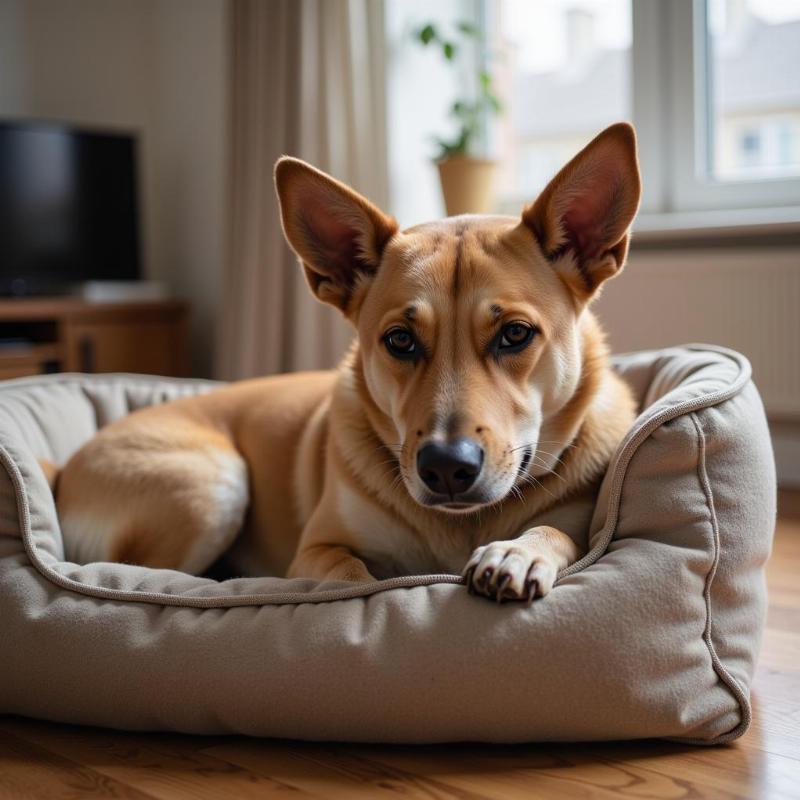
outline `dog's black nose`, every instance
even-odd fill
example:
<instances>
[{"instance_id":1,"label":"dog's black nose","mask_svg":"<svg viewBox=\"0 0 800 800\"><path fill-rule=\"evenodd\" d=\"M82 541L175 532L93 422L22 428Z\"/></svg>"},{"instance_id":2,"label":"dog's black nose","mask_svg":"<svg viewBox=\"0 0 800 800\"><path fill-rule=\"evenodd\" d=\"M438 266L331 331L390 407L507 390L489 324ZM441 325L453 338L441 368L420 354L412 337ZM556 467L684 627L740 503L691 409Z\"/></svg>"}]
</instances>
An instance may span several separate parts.
<instances>
[{"instance_id":1,"label":"dog's black nose","mask_svg":"<svg viewBox=\"0 0 800 800\"><path fill-rule=\"evenodd\" d=\"M438 494L447 494L453 497L469 489L473 484L481 471L484 455L483 450L477 442L465 437L461 437L445 442L433 440L428 442L417 452L417 468L419 476L430 490Z\"/></svg>"}]
</instances>

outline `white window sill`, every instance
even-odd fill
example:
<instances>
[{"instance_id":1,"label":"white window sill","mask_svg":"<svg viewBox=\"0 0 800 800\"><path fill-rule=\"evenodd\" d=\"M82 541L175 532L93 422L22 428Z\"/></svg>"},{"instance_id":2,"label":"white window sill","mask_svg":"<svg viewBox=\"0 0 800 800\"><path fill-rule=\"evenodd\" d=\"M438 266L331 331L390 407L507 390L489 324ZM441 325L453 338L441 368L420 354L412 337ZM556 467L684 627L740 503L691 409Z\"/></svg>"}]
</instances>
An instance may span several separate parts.
<instances>
[{"instance_id":1,"label":"white window sill","mask_svg":"<svg viewBox=\"0 0 800 800\"><path fill-rule=\"evenodd\" d=\"M634 238L637 243L651 243L685 241L697 241L705 239L762 238L800 234L800 206L782 206L782 207L663 213L640 212L633 225Z\"/></svg>"}]
</instances>

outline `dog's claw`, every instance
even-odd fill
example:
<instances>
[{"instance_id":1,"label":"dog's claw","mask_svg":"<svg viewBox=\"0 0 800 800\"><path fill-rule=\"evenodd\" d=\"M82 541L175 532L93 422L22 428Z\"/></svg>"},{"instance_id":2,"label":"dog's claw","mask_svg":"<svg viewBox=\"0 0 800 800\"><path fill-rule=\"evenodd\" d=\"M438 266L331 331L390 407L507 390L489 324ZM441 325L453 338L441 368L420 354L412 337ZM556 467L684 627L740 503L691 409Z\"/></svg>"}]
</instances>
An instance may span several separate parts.
<instances>
[{"instance_id":1,"label":"dog's claw","mask_svg":"<svg viewBox=\"0 0 800 800\"><path fill-rule=\"evenodd\" d=\"M506 590L512 579L510 574L506 573L501 578L497 588L496 599L499 604L504 602ZM513 597L513 592L509 594L509 598Z\"/></svg>"},{"instance_id":2,"label":"dog's claw","mask_svg":"<svg viewBox=\"0 0 800 800\"><path fill-rule=\"evenodd\" d=\"M463 577L465 581L467 587L472 593L472 584L475 568L476 567L471 567L466 570Z\"/></svg>"},{"instance_id":3,"label":"dog's claw","mask_svg":"<svg viewBox=\"0 0 800 800\"><path fill-rule=\"evenodd\" d=\"M488 594L489 584L494 573L494 569L491 567L487 567L484 572L481 579L480 584L481 591Z\"/></svg>"},{"instance_id":4,"label":"dog's claw","mask_svg":"<svg viewBox=\"0 0 800 800\"><path fill-rule=\"evenodd\" d=\"M526 588L526 601L528 606L532 605L537 593L538 587L538 582L536 579L532 579L527 583Z\"/></svg>"}]
</instances>

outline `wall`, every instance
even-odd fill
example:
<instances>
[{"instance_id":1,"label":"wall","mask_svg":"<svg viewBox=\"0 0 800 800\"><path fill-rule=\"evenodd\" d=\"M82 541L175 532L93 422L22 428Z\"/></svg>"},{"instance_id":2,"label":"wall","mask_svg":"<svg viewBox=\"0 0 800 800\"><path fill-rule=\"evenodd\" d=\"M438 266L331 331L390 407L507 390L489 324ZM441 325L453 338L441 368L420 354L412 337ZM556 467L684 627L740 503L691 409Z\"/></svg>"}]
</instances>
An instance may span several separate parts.
<instances>
[{"instance_id":1,"label":"wall","mask_svg":"<svg viewBox=\"0 0 800 800\"><path fill-rule=\"evenodd\" d=\"M749 360L770 421L779 479L783 486L800 486L800 282L800 249L795 241L732 246L732 242L704 248L698 246L669 249L638 248L635 241L624 273L607 285L594 307L609 335L612 350L618 352L663 347L694 342L723 345L743 353Z\"/></svg>"},{"instance_id":2,"label":"wall","mask_svg":"<svg viewBox=\"0 0 800 800\"><path fill-rule=\"evenodd\" d=\"M210 372L224 249L225 148L227 64L227 0L0 0L0 117L31 117L137 132L140 146L140 191L143 225L143 266L147 277L164 281L172 291L192 303L194 368L199 375Z\"/></svg>"},{"instance_id":3,"label":"wall","mask_svg":"<svg viewBox=\"0 0 800 800\"><path fill-rule=\"evenodd\" d=\"M21 103L22 81L21 22L21 0L0 0L0 110L13 109L18 108Z\"/></svg>"},{"instance_id":4,"label":"wall","mask_svg":"<svg viewBox=\"0 0 800 800\"><path fill-rule=\"evenodd\" d=\"M211 375L224 276L227 138L228 26L226 0L160 0L154 4L155 51L158 55L158 90L155 96L155 173L153 229L157 247L154 257L162 278L170 281L173 290L191 301L194 318L193 348L196 374Z\"/></svg>"}]
</instances>

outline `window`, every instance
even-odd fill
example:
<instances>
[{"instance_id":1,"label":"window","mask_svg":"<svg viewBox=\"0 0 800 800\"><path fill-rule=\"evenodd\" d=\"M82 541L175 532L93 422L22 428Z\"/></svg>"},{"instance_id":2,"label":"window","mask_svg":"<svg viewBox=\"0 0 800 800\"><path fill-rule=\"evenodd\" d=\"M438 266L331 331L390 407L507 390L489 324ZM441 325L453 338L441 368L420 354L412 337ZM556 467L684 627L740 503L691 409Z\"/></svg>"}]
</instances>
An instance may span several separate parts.
<instances>
[{"instance_id":1,"label":"window","mask_svg":"<svg viewBox=\"0 0 800 800\"><path fill-rule=\"evenodd\" d=\"M619 120L631 118L630 76L631 0L500 0L487 5L487 26L493 33L489 44L490 52L496 53L495 84L509 111L498 119L495 128L495 149L501 154L499 183L511 203L523 198L531 199L563 164L603 128Z\"/></svg>"},{"instance_id":2,"label":"window","mask_svg":"<svg viewBox=\"0 0 800 800\"><path fill-rule=\"evenodd\" d=\"M708 75L710 102L709 117L713 135L713 155L709 166L712 177L721 181L743 179L769 179L800 175L800 2L764 2L760 0L709 0L707 9Z\"/></svg>"},{"instance_id":3,"label":"window","mask_svg":"<svg viewBox=\"0 0 800 800\"><path fill-rule=\"evenodd\" d=\"M388 17L394 20L395 37L389 40L394 60L403 49L397 31L411 29L433 11L454 21L468 16L485 30L486 58L506 107L503 116L487 122L489 153L501 162L499 210L511 213L530 200L559 167L601 128L619 119L632 119L638 130L644 190L639 228L800 220L800 0L508 0L455 0L434 4L421 0L387 0ZM396 105L390 84L389 102L397 107L389 131L407 129L409 107L426 108L420 81L406 90L405 113ZM421 141L413 158L394 152L393 159L401 181L411 176L414 164L431 175L428 141ZM419 55L411 45L393 73L398 83ZM414 125L427 125L427 135L436 133L435 123L416 114ZM440 80L428 63L424 82L431 87ZM438 96L434 106L447 108L447 99Z\"/></svg>"},{"instance_id":4,"label":"window","mask_svg":"<svg viewBox=\"0 0 800 800\"><path fill-rule=\"evenodd\" d=\"M640 131L645 181L644 211L653 214L739 210L721 220L748 222L749 209L786 207L769 218L796 219L800 198L800 169L781 155L782 151L794 159L794 127L788 137L779 130L800 120L800 92L796 75L800 74L800 0L669 0L635 0L634 7L634 118ZM639 223L649 224L646 213Z\"/></svg>"},{"instance_id":5,"label":"window","mask_svg":"<svg viewBox=\"0 0 800 800\"><path fill-rule=\"evenodd\" d=\"M797 169L798 162L800 164L800 120L790 122L784 122L779 125L778 142L778 164Z\"/></svg>"}]
</instances>

